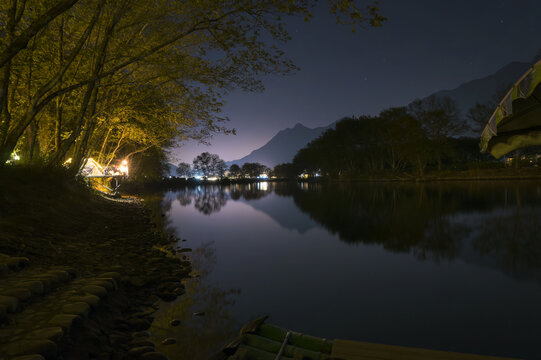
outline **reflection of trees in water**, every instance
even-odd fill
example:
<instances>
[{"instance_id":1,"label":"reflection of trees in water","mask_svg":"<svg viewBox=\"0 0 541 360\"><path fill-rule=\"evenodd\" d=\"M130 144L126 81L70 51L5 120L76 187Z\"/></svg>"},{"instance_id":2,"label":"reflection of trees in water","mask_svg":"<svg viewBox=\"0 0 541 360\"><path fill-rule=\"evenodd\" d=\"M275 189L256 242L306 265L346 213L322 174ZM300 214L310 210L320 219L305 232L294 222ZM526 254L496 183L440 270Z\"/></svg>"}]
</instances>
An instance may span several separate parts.
<instances>
[{"instance_id":1,"label":"reflection of trees in water","mask_svg":"<svg viewBox=\"0 0 541 360\"><path fill-rule=\"evenodd\" d=\"M465 183L457 184L441 183L437 184L395 184L389 185L365 184L361 186L349 184L326 185L322 191L321 185L307 184L298 187L276 186L275 191L278 195L292 196L299 208L342 240L349 243L371 243L382 244L386 250L401 252L412 252L421 259L429 258L436 259L453 258L460 255L465 239L472 236L474 240L474 247L478 255L488 255L499 258L500 266L509 270L519 268L518 263L531 269L541 267L541 241L535 241L541 218L541 200L537 186L525 183L516 184L502 183ZM456 221L455 216L466 215L473 212L487 214L485 223L462 221ZM510 218L501 218L501 212L491 215L494 209L507 205L519 208ZM518 201L521 190L525 195L530 207L526 208L523 200L522 204Z\"/></svg>"},{"instance_id":2,"label":"reflection of trees in water","mask_svg":"<svg viewBox=\"0 0 541 360\"><path fill-rule=\"evenodd\" d=\"M271 187L266 183L255 183L253 184L233 184L228 186L210 185L205 185L194 187L188 187L181 191L177 192L176 197L181 206L187 206L191 204L193 199L194 206L198 211L206 215L218 212L226 205L228 199L237 200L243 198L247 200L252 200L259 199L266 196L272 192Z\"/></svg>"},{"instance_id":3,"label":"reflection of trees in water","mask_svg":"<svg viewBox=\"0 0 541 360\"><path fill-rule=\"evenodd\" d=\"M209 189L204 186L201 190L194 195L194 207L202 213L206 215L209 215L215 212L219 212L223 206L225 206L227 202L227 196L223 189Z\"/></svg>"},{"instance_id":4,"label":"reflection of trees in water","mask_svg":"<svg viewBox=\"0 0 541 360\"><path fill-rule=\"evenodd\" d=\"M203 245L192 252L191 259L193 270L199 277L185 281L186 293L175 302L166 306L157 313L151 329L152 334L156 341L157 350L163 353L171 359L208 359L213 354L219 351L224 344L235 337L241 325L232 318L229 309L241 291L235 289L223 290L209 284L208 278L216 262L215 250L212 242ZM159 341L169 337L176 338L177 344L162 346ZM180 325L174 328L168 324L173 318L181 321ZM193 316L193 312L205 312L204 316Z\"/></svg>"},{"instance_id":5,"label":"reflection of trees in water","mask_svg":"<svg viewBox=\"0 0 541 360\"><path fill-rule=\"evenodd\" d=\"M523 276L527 272L541 268L541 242L538 235L541 225L541 185L534 182L479 182L415 184L411 183L389 184L369 184L268 183L264 189L256 184L233 184L227 187L211 186L190 189L178 194L184 199L199 199L198 211L209 212L219 211L227 199L260 199L272 192L279 196L292 196L296 205L313 219L347 243L381 244L387 250L399 252L411 252L421 259L449 259L461 256L474 263L489 263L517 276Z\"/></svg>"},{"instance_id":6,"label":"reflection of trees in water","mask_svg":"<svg viewBox=\"0 0 541 360\"><path fill-rule=\"evenodd\" d=\"M505 196L509 207L505 209L501 209L491 216L484 219L483 223L479 224L481 231L474 241L475 250L496 260L498 265L506 271L517 276L525 276L531 269L541 269L541 239L539 235L541 227L541 206L533 200L537 197L529 191L516 187L512 193ZM535 277L541 281L541 274L537 273ZM509 201L510 196L513 200Z\"/></svg>"},{"instance_id":7,"label":"reflection of trees in water","mask_svg":"<svg viewBox=\"0 0 541 360\"><path fill-rule=\"evenodd\" d=\"M413 251L421 258L431 257L436 258L445 258L452 257L459 251L459 245L455 240L462 229L450 226L446 218L442 216L440 196L433 191L422 186L365 186L345 185L328 186L323 189L312 184L306 184L293 190L292 195L298 207L345 242L352 243L373 243L382 244L387 250L401 252ZM275 191L282 194L290 188L278 186ZM448 199L447 206L453 206L453 199Z\"/></svg>"},{"instance_id":8,"label":"reflection of trees in water","mask_svg":"<svg viewBox=\"0 0 541 360\"><path fill-rule=\"evenodd\" d=\"M229 189L232 200L238 200L242 198L246 200L255 200L260 199L268 195L272 192L272 183L263 182L261 183L239 184L232 184Z\"/></svg>"},{"instance_id":9,"label":"reflection of trees in water","mask_svg":"<svg viewBox=\"0 0 541 360\"><path fill-rule=\"evenodd\" d=\"M204 186L188 187L183 190L176 193L176 198L181 206L187 206L194 202L194 206L197 210L206 215L209 215L213 213L218 212L226 205L228 198L225 188L221 186L209 185Z\"/></svg>"},{"instance_id":10,"label":"reflection of trees in water","mask_svg":"<svg viewBox=\"0 0 541 360\"><path fill-rule=\"evenodd\" d=\"M179 192L176 197L180 205L184 207L191 204L192 200L192 195L188 193L184 192Z\"/></svg>"}]
</instances>

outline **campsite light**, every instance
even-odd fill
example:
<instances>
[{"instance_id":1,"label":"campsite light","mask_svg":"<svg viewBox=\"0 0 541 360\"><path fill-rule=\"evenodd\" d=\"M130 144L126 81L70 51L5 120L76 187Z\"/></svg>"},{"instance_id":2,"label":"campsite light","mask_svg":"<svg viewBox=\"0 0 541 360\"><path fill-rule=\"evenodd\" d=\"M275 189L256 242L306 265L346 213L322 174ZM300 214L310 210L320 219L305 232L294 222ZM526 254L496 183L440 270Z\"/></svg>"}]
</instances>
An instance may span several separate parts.
<instances>
[{"instance_id":1,"label":"campsite light","mask_svg":"<svg viewBox=\"0 0 541 360\"><path fill-rule=\"evenodd\" d=\"M121 163L119 170L122 175L124 175L128 176L128 163L126 159L124 159Z\"/></svg>"}]
</instances>

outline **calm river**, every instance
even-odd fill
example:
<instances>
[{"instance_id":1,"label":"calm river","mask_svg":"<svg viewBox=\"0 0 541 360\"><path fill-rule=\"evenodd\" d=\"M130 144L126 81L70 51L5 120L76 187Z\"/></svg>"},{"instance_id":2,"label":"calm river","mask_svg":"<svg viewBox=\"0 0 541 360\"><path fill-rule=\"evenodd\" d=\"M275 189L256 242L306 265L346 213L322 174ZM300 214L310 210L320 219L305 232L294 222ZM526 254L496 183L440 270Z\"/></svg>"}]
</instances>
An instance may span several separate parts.
<instances>
[{"instance_id":1,"label":"calm river","mask_svg":"<svg viewBox=\"0 0 541 360\"><path fill-rule=\"evenodd\" d=\"M177 310L186 312L205 311L205 317L186 319L186 326L198 326L206 342L199 347L218 347L245 322L264 314L270 315L270 322L289 329L321 337L348 339L405 346L533 359L541 357L541 183L529 182L402 184L383 185L359 184L310 184L262 183L249 185L199 186L165 194L162 204L168 225L182 241L180 245L194 250L186 255L192 260L197 277L187 287L187 294Z\"/></svg>"}]
</instances>

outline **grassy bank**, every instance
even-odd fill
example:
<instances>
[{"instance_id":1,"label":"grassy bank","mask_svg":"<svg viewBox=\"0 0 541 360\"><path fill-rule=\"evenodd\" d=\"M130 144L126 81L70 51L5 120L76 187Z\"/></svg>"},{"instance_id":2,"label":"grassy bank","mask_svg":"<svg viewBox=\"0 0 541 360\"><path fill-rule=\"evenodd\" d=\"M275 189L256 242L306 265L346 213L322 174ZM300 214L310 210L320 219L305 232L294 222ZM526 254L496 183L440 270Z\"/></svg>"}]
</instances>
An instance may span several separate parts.
<instances>
[{"instance_id":1,"label":"grassy bank","mask_svg":"<svg viewBox=\"0 0 541 360\"><path fill-rule=\"evenodd\" d=\"M56 354L61 358L92 358L98 354L109 354L107 358L122 358L134 348L148 340L135 341L134 333L149 328L153 318L153 312L161 301L171 301L183 293L182 279L188 277L191 270L190 263L175 255L178 249L173 246L173 239L161 231L160 224L152 219L161 219L161 213L152 211L142 201L135 199L109 199L97 194L59 169L53 170L41 168L8 167L0 170L0 254L10 257L23 257L29 260L30 266L19 274L0 274L8 279L23 279L25 284L53 268L67 268L78 279L89 279L114 272L118 289L104 301L106 310L93 309L83 326L67 336L66 331ZM19 299L20 306L12 317L23 316L26 307L31 308L35 301L41 301L36 294L36 299ZM8 329L17 325L15 320L11 321L9 315L3 326ZM59 292L58 299L62 298L61 287L52 293ZM48 302L55 302L55 296L50 296ZM0 358L2 358L2 345L0 341ZM150 346L144 352L152 352ZM48 308L45 303L41 308Z\"/></svg>"}]
</instances>

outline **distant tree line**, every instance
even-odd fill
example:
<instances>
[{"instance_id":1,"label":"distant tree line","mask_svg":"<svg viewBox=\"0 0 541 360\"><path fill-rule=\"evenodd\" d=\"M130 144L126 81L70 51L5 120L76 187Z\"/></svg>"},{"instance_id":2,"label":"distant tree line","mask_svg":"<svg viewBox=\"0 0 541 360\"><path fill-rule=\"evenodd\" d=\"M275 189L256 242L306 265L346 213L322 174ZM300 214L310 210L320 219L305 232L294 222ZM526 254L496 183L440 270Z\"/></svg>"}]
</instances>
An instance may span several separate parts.
<instances>
[{"instance_id":1,"label":"distant tree line","mask_svg":"<svg viewBox=\"0 0 541 360\"><path fill-rule=\"evenodd\" d=\"M227 174L227 178L232 179L254 179L262 176L266 177L271 175L271 169L264 165L257 163L244 163L242 167L236 164L233 164L228 168L224 160L223 160L216 154L211 154L208 152L203 152L194 159L191 165L187 163L182 162L177 165L176 174L179 177L183 178L200 177L205 179L212 178L224 178Z\"/></svg>"},{"instance_id":2,"label":"distant tree line","mask_svg":"<svg viewBox=\"0 0 541 360\"><path fill-rule=\"evenodd\" d=\"M203 153L194 159L193 165L182 163L178 165L177 176L188 177L198 174L204 177L213 176L232 179L257 178L263 173L270 178L289 179L318 176L341 177L363 176L378 174L409 174L422 177L426 171L463 170L473 167L493 167L501 164L489 155L480 153L478 145L479 139L473 136L464 136L465 133L480 134L505 91L499 89L486 104L477 103L462 117L456 104L451 98L432 96L414 101L407 106L385 109L376 116L347 117L339 121L334 128L330 129L298 151L292 162L276 165L272 170L258 163L246 163L241 166L234 164L227 169L224 162L215 154Z\"/></svg>"},{"instance_id":3,"label":"distant tree line","mask_svg":"<svg viewBox=\"0 0 541 360\"><path fill-rule=\"evenodd\" d=\"M421 176L428 170L460 169L468 164L493 163L493 158L479 152L477 137L460 136L468 132L479 132L490 116L489 111L494 109L491 104L476 104L467 114L467 121L461 117L456 104L451 98L432 96L421 100L416 100L407 106L386 109L376 116L347 117L338 122L335 128L328 130L297 153L292 163L277 165L274 169L274 175L278 177L293 178L303 173L309 176L324 175L333 177L385 173L409 173Z\"/></svg>"}]
</instances>

